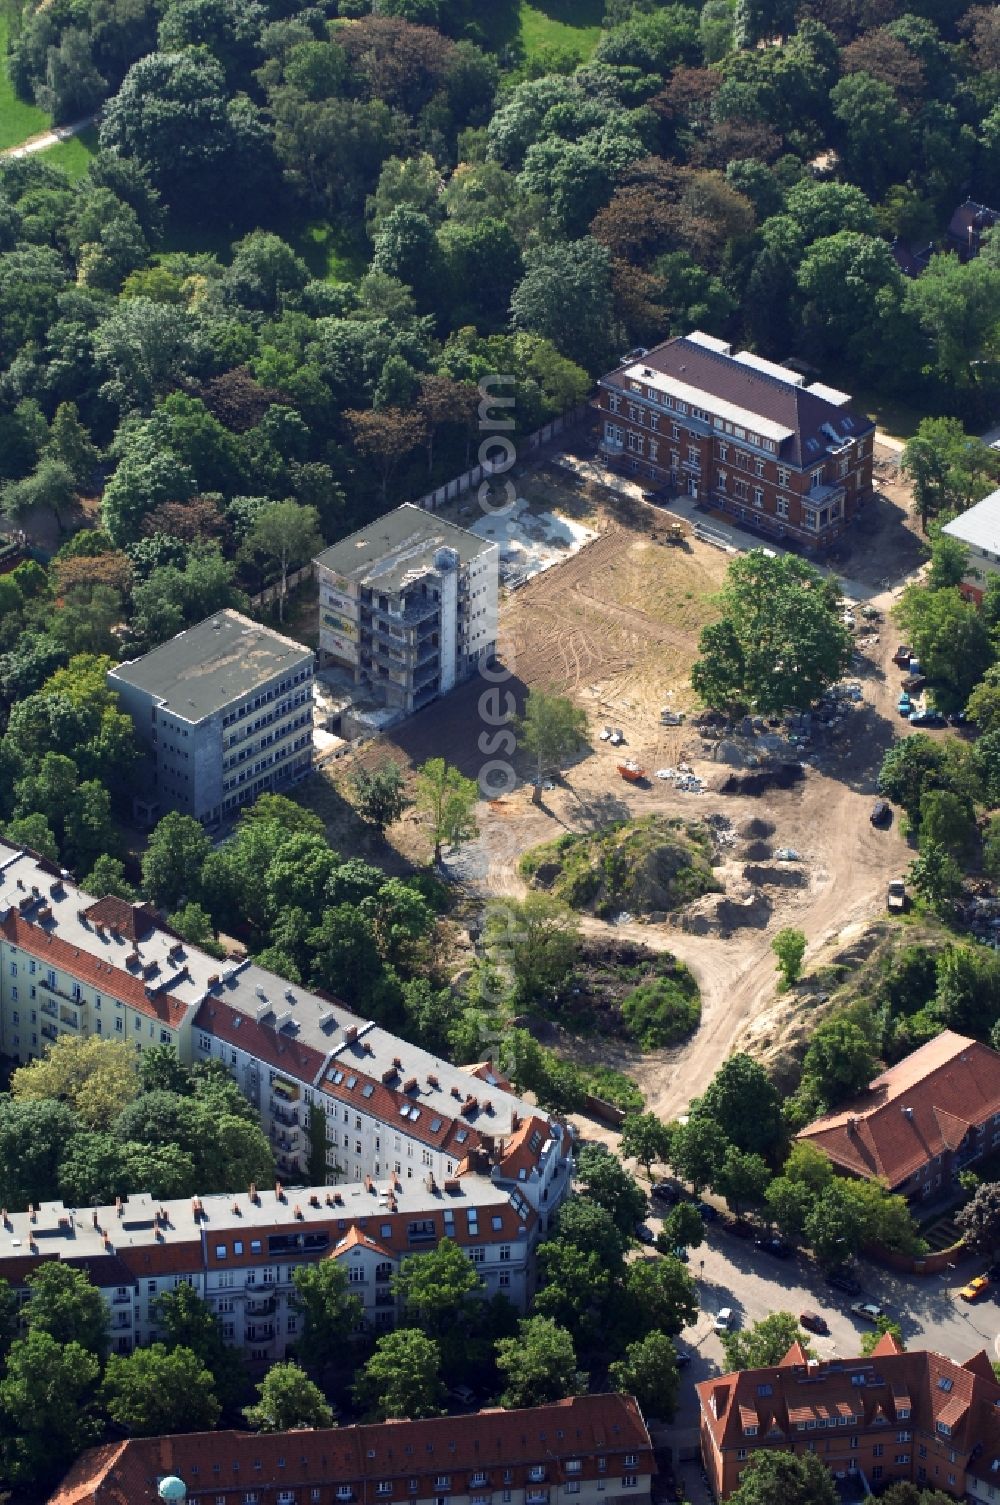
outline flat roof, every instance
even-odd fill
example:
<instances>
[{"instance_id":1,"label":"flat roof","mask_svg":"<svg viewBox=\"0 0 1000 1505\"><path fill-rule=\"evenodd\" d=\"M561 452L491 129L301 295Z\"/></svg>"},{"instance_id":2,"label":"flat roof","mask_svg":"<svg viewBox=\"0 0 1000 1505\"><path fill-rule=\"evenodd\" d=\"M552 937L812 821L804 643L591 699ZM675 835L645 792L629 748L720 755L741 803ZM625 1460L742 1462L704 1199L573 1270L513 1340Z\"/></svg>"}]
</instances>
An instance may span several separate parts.
<instances>
[{"instance_id":1,"label":"flat roof","mask_svg":"<svg viewBox=\"0 0 1000 1505\"><path fill-rule=\"evenodd\" d=\"M312 650L227 608L182 632L143 657L114 667L108 677L143 691L176 716L193 723L206 719L281 674L313 658Z\"/></svg>"},{"instance_id":2,"label":"flat roof","mask_svg":"<svg viewBox=\"0 0 1000 1505\"><path fill-rule=\"evenodd\" d=\"M964 543L1000 555L1000 487L976 504L945 525L941 531Z\"/></svg>"},{"instance_id":3,"label":"flat roof","mask_svg":"<svg viewBox=\"0 0 1000 1505\"><path fill-rule=\"evenodd\" d=\"M316 563L355 583L396 591L433 569L435 552L442 547L454 549L463 565L496 548L495 544L411 503L406 503L318 555Z\"/></svg>"}]
</instances>

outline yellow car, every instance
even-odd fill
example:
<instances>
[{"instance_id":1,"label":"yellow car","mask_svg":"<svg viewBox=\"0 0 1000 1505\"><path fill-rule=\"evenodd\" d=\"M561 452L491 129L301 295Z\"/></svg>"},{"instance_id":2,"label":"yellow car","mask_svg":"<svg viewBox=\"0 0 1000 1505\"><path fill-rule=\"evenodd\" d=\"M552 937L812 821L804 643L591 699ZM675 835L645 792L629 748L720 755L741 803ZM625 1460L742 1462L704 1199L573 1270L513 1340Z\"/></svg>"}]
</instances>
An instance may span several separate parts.
<instances>
[{"instance_id":1,"label":"yellow car","mask_svg":"<svg viewBox=\"0 0 1000 1505\"><path fill-rule=\"evenodd\" d=\"M968 1302L975 1302L987 1289L990 1283L988 1275L984 1274L975 1278L959 1291L959 1297Z\"/></svg>"}]
</instances>

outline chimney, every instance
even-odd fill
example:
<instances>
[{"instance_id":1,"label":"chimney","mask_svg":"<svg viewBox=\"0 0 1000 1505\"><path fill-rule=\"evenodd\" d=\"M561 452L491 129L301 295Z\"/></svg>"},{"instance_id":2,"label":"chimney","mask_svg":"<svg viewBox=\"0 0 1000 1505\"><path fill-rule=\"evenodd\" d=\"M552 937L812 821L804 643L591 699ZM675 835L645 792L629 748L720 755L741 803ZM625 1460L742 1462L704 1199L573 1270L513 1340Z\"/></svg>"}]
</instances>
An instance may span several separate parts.
<instances>
[{"instance_id":1,"label":"chimney","mask_svg":"<svg viewBox=\"0 0 1000 1505\"><path fill-rule=\"evenodd\" d=\"M250 1183L249 1190L249 1199L252 1204L260 1206L260 1199L257 1187L255 1183Z\"/></svg>"},{"instance_id":2,"label":"chimney","mask_svg":"<svg viewBox=\"0 0 1000 1505\"><path fill-rule=\"evenodd\" d=\"M238 1217L242 1216L241 1208L239 1202L233 1202L231 1209L232 1214Z\"/></svg>"},{"instance_id":3,"label":"chimney","mask_svg":"<svg viewBox=\"0 0 1000 1505\"><path fill-rule=\"evenodd\" d=\"M123 1216L123 1205L121 1197L116 1197L116 1215L120 1220Z\"/></svg>"},{"instance_id":4,"label":"chimney","mask_svg":"<svg viewBox=\"0 0 1000 1505\"><path fill-rule=\"evenodd\" d=\"M28 1207L29 1221L33 1223L37 1222L38 1214L38 1208L30 1202Z\"/></svg>"},{"instance_id":5,"label":"chimney","mask_svg":"<svg viewBox=\"0 0 1000 1505\"><path fill-rule=\"evenodd\" d=\"M304 1220L304 1214L300 1205L296 1204L293 1209L293 1217L297 1220Z\"/></svg>"},{"instance_id":6,"label":"chimney","mask_svg":"<svg viewBox=\"0 0 1000 1505\"><path fill-rule=\"evenodd\" d=\"M309 1205L314 1208L318 1208L321 1206L318 1195L311 1193L309 1199Z\"/></svg>"},{"instance_id":7,"label":"chimney","mask_svg":"<svg viewBox=\"0 0 1000 1505\"><path fill-rule=\"evenodd\" d=\"M276 1181L274 1191L275 1197L277 1201L282 1202L286 1200L282 1184L278 1181Z\"/></svg>"},{"instance_id":8,"label":"chimney","mask_svg":"<svg viewBox=\"0 0 1000 1505\"><path fill-rule=\"evenodd\" d=\"M356 1026L352 1025L345 1028L344 1037L346 1044L351 1044L356 1041L358 1032Z\"/></svg>"}]
</instances>

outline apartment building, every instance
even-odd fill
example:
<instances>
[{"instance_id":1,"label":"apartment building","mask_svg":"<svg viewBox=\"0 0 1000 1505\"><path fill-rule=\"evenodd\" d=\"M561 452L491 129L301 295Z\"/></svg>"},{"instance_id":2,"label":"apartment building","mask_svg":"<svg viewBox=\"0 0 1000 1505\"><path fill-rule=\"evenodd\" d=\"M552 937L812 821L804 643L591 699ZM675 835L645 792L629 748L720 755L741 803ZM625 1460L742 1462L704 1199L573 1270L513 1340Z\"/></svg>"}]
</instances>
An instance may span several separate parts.
<instances>
[{"instance_id":1,"label":"apartment building","mask_svg":"<svg viewBox=\"0 0 1000 1505\"><path fill-rule=\"evenodd\" d=\"M797 1139L811 1144L828 1156L838 1170L850 1175L884 1180L891 1190L912 1200L941 1195L958 1173L1000 1146L1000 1055L981 1042L945 1030L873 1080L865 1091L841 1109L817 1120L799 1132Z\"/></svg>"},{"instance_id":2,"label":"apartment building","mask_svg":"<svg viewBox=\"0 0 1000 1505\"><path fill-rule=\"evenodd\" d=\"M731 1373L698 1383L702 1458L716 1499L725 1499L736 1489L752 1455L762 1449L815 1453L841 1482L876 1491L900 1479L986 1505L1000 1501L1000 1388L985 1350L961 1365L934 1352L904 1352L891 1334L885 1334L869 1357L809 1361L800 1345L795 1343L777 1366Z\"/></svg>"},{"instance_id":3,"label":"apartment building","mask_svg":"<svg viewBox=\"0 0 1000 1505\"><path fill-rule=\"evenodd\" d=\"M122 1354L160 1339L156 1298L186 1282L214 1309L227 1342L244 1350L251 1361L274 1362L296 1343L300 1321L290 1302L293 1271L304 1265L331 1258L341 1263L364 1311L359 1329L381 1331L396 1324L397 1306L390 1284L405 1257L434 1249L446 1237L463 1249L481 1277L484 1297L502 1295L523 1312L534 1287L533 1270L541 1220L516 1188L504 1188L477 1174L464 1174L440 1184L429 1174L411 1183L395 1176L336 1187L250 1189L163 1203L143 1193L99 1208L73 1209L54 1201L23 1212L7 1212L0 1230L0 1276L18 1290L43 1261L58 1259L85 1270L108 1304L112 1348Z\"/></svg>"},{"instance_id":4,"label":"apartment building","mask_svg":"<svg viewBox=\"0 0 1000 1505\"><path fill-rule=\"evenodd\" d=\"M968 562L960 589L966 598L981 604L991 578L1000 572L1000 487L982 500L943 526L943 533L964 545L967 551Z\"/></svg>"},{"instance_id":5,"label":"apartment building","mask_svg":"<svg viewBox=\"0 0 1000 1505\"><path fill-rule=\"evenodd\" d=\"M406 504L324 551L316 560L319 589L319 646L321 663L347 670L356 685L374 694L388 709L409 715L470 676L496 651L498 547L414 505Z\"/></svg>"},{"instance_id":6,"label":"apartment building","mask_svg":"<svg viewBox=\"0 0 1000 1505\"><path fill-rule=\"evenodd\" d=\"M161 1500L197 1505L402 1505L570 1505L615 1505L649 1501L656 1464L648 1432L635 1398L609 1394L578 1396L536 1408L510 1411L488 1410L471 1415L262 1435L226 1431L124 1440L84 1453L50 1500L48 1505L158 1505Z\"/></svg>"},{"instance_id":7,"label":"apartment building","mask_svg":"<svg viewBox=\"0 0 1000 1505\"><path fill-rule=\"evenodd\" d=\"M745 351L734 354L728 343L697 331L667 341L603 377L596 401L600 452L608 460L659 485L667 484L766 536L820 548L833 543L872 494L873 421L850 409L851 396L817 382L807 386L803 375Z\"/></svg>"},{"instance_id":8,"label":"apartment building","mask_svg":"<svg viewBox=\"0 0 1000 1505\"><path fill-rule=\"evenodd\" d=\"M542 1236L572 1185L572 1129L522 1100L489 1062L463 1069L420 1050L332 1000L290 983L248 961L223 964L165 930L145 907L111 897L95 899L38 856L0 841L0 1053L19 1063L38 1057L58 1037L94 1035L131 1042L138 1051L160 1043L173 1046L184 1063L212 1059L223 1063L256 1109L270 1138L282 1178L302 1182L318 1152L327 1158L327 1183L397 1182L407 1191L469 1178L504 1196L517 1195L537 1218L537 1237Z\"/></svg>"},{"instance_id":9,"label":"apartment building","mask_svg":"<svg viewBox=\"0 0 1000 1505\"><path fill-rule=\"evenodd\" d=\"M152 780L152 796L141 802L140 814L152 822L164 809L176 809L211 825L266 792L304 777L312 767L312 692L314 657L311 650L227 608L183 632L141 658L117 666L108 672L108 683L133 721L139 743L147 750Z\"/></svg>"}]
</instances>

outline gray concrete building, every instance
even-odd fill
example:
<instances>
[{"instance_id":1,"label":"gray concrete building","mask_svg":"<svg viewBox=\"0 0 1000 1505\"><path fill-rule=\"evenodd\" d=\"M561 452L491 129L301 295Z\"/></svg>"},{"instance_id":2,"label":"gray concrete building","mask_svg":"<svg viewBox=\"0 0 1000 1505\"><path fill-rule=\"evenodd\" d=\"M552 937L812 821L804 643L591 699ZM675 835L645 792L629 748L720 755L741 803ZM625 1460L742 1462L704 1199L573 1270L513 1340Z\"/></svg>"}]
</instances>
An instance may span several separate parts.
<instances>
[{"instance_id":1,"label":"gray concrete building","mask_svg":"<svg viewBox=\"0 0 1000 1505\"><path fill-rule=\"evenodd\" d=\"M153 820L166 809L176 809L211 825L259 795L305 776L312 764L312 693L314 656L311 650L228 608L193 626L141 658L114 667L107 679L135 726L138 739L149 754L153 785L140 813Z\"/></svg>"},{"instance_id":2,"label":"gray concrete building","mask_svg":"<svg viewBox=\"0 0 1000 1505\"><path fill-rule=\"evenodd\" d=\"M409 715L470 676L496 649L498 546L411 504L406 504L324 551L316 560L319 588L319 647L321 664L348 670L355 685L373 693L387 708Z\"/></svg>"}]
</instances>

